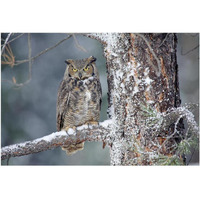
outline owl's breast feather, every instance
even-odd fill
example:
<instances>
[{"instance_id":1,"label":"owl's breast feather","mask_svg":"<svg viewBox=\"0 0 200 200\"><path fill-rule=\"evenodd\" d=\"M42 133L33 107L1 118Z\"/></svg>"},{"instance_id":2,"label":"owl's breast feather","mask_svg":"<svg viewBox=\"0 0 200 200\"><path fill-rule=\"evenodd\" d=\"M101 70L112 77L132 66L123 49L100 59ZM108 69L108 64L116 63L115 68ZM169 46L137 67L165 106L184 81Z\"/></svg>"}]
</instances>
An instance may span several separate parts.
<instances>
[{"instance_id":1,"label":"owl's breast feather","mask_svg":"<svg viewBox=\"0 0 200 200\"><path fill-rule=\"evenodd\" d=\"M91 93L88 89L86 92L86 98L87 100L85 101L89 101L91 98Z\"/></svg>"}]
</instances>

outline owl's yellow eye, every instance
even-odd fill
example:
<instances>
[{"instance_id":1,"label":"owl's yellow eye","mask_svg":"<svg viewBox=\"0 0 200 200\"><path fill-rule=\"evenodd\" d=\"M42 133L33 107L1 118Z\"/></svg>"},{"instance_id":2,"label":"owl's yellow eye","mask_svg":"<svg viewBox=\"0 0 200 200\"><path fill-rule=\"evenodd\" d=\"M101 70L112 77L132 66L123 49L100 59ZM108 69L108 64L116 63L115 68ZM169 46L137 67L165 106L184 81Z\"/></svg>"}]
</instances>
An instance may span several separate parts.
<instances>
[{"instance_id":1,"label":"owl's yellow eye","mask_svg":"<svg viewBox=\"0 0 200 200\"><path fill-rule=\"evenodd\" d=\"M89 67L90 66L86 66L84 69L84 71L88 71Z\"/></svg>"},{"instance_id":2,"label":"owl's yellow eye","mask_svg":"<svg viewBox=\"0 0 200 200\"><path fill-rule=\"evenodd\" d=\"M79 71L77 69L73 68L71 69L75 72Z\"/></svg>"}]
</instances>

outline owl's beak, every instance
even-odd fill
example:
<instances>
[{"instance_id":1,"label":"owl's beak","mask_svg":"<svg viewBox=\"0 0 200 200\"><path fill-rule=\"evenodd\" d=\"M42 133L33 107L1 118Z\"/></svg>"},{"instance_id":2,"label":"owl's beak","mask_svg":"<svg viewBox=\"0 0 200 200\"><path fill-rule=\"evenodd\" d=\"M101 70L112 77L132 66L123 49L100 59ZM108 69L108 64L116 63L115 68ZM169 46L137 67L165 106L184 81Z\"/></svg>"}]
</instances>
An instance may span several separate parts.
<instances>
[{"instance_id":1,"label":"owl's beak","mask_svg":"<svg viewBox=\"0 0 200 200\"><path fill-rule=\"evenodd\" d=\"M82 75L83 74L79 73L79 77L81 80L82 76Z\"/></svg>"}]
</instances>

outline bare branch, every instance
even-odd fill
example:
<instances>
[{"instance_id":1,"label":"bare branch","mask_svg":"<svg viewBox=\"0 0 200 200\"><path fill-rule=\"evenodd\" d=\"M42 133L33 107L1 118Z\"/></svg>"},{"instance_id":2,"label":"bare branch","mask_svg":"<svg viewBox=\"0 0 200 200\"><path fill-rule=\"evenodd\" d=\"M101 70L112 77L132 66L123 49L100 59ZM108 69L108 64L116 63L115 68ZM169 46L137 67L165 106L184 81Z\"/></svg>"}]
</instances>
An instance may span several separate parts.
<instances>
[{"instance_id":1,"label":"bare branch","mask_svg":"<svg viewBox=\"0 0 200 200\"><path fill-rule=\"evenodd\" d=\"M2 47L1 54L2 55L5 48L10 37L12 33L9 33L7 36L5 41Z\"/></svg>"},{"instance_id":2,"label":"bare branch","mask_svg":"<svg viewBox=\"0 0 200 200\"><path fill-rule=\"evenodd\" d=\"M31 80L32 73L31 72L32 66L31 53L32 49L31 48L31 35L32 34L28 33L28 51L29 49L28 53L29 65L29 80Z\"/></svg>"},{"instance_id":3,"label":"bare branch","mask_svg":"<svg viewBox=\"0 0 200 200\"><path fill-rule=\"evenodd\" d=\"M12 51L9 45L8 44L8 48L6 47L9 54L9 58L8 62L6 59L6 62L2 61L2 64L10 64L11 66L11 67L22 64L28 62L29 62L29 78L23 83L17 83L15 77L13 77L13 80L2 80L3 82L7 82L13 84L17 87L21 87L26 84L30 82L32 74L31 72L32 66L32 61L36 59L36 58L49 51L53 49L65 41L69 39L73 35L70 35L57 43L51 47L44 50L37 54L36 56L32 57L31 56L31 37L29 32L28 34L28 50L29 54L28 55L28 59L19 61L15 61L14 57L12 53ZM5 56L7 55L2 55Z\"/></svg>"},{"instance_id":4,"label":"bare branch","mask_svg":"<svg viewBox=\"0 0 200 200\"><path fill-rule=\"evenodd\" d=\"M12 49L10 45L11 44L7 44L5 47L5 51L3 52L6 52L2 54L2 57L5 59L1 61L1 64L4 65L4 64L6 65L10 65L11 68L13 68L15 64L15 58L13 54Z\"/></svg>"},{"instance_id":5,"label":"bare branch","mask_svg":"<svg viewBox=\"0 0 200 200\"><path fill-rule=\"evenodd\" d=\"M14 41L24 35L26 33L22 33L18 35L12 39L7 42L7 44L8 44ZM2 44L1 46L3 46Z\"/></svg>"},{"instance_id":6,"label":"bare branch","mask_svg":"<svg viewBox=\"0 0 200 200\"><path fill-rule=\"evenodd\" d=\"M38 57L53 49L65 41L72 37L72 35L69 35L69 36L63 39L51 47L48 48L42 51L35 56L30 59L29 59L18 61L17 60L15 65L18 65L24 63L29 62L29 60L33 61L34 60Z\"/></svg>"},{"instance_id":7,"label":"bare branch","mask_svg":"<svg viewBox=\"0 0 200 200\"><path fill-rule=\"evenodd\" d=\"M186 55L195 50L199 48L199 45L197 45L197 46L184 53L183 54L183 49L181 49L181 55Z\"/></svg>"},{"instance_id":8,"label":"bare branch","mask_svg":"<svg viewBox=\"0 0 200 200\"><path fill-rule=\"evenodd\" d=\"M21 83L17 83L17 82L14 76L12 77L12 81L8 80L3 80L1 81L6 81L12 84L13 84L18 87L21 87L30 82L32 75L31 70L32 72L32 66L31 53L32 49L31 48L31 35L32 34L28 33L28 52L29 68L29 76L27 80L25 82ZM10 47L8 44L8 46L10 49L9 51L9 49L6 51L10 52L9 55L13 55ZM11 67L15 65L13 64L12 66L10 63ZM11 56L10 56L11 58L13 57Z\"/></svg>"},{"instance_id":9,"label":"bare branch","mask_svg":"<svg viewBox=\"0 0 200 200\"><path fill-rule=\"evenodd\" d=\"M69 131L67 132L63 131L57 132L51 134L35 140L31 141L23 142L25 143L16 144L4 147L1 150L1 159L3 160L12 157L22 156L48 150L53 149L60 146L65 145L65 146L79 142L88 141L105 141L109 144L111 143L110 132L112 129L112 120L107 120L99 124L99 126L92 125L86 126L88 125L82 125L84 126L77 127L76 131L67 130Z\"/></svg>"},{"instance_id":10,"label":"bare branch","mask_svg":"<svg viewBox=\"0 0 200 200\"><path fill-rule=\"evenodd\" d=\"M186 34L192 37L195 37L200 34L198 33L188 33Z\"/></svg>"},{"instance_id":11,"label":"bare branch","mask_svg":"<svg viewBox=\"0 0 200 200\"><path fill-rule=\"evenodd\" d=\"M32 66L31 53L32 49L31 48L31 35L32 34L28 33L28 53L29 67L29 76L27 80L23 83L17 84L15 81L15 85L20 87L30 82L32 75Z\"/></svg>"},{"instance_id":12,"label":"bare branch","mask_svg":"<svg viewBox=\"0 0 200 200\"><path fill-rule=\"evenodd\" d=\"M72 34L76 45L76 47L85 52L87 52L87 51L84 47L80 45L75 35L76 34Z\"/></svg>"}]
</instances>

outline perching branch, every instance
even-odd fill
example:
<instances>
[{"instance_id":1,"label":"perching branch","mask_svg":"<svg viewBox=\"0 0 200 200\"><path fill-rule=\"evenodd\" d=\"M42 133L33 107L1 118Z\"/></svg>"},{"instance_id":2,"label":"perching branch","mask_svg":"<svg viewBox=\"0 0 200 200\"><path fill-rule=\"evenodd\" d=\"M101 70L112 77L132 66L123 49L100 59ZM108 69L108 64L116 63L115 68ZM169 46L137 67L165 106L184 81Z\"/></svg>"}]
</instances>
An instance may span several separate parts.
<instances>
[{"instance_id":1,"label":"perching branch","mask_svg":"<svg viewBox=\"0 0 200 200\"><path fill-rule=\"evenodd\" d=\"M64 145L70 145L74 143L77 143L85 141L104 141L108 143L109 145L112 141L112 138L110 138L110 132L112 129L112 120L107 120L97 125L99 126L91 125L85 125L77 127L76 131L73 131L73 129L69 129L68 132L62 131L53 133L44 137L36 139L32 141L28 141L23 143L11 145L4 147L1 150L1 160L3 160L12 157L24 156L25 155L36 153L48 150Z\"/></svg>"}]
</instances>

